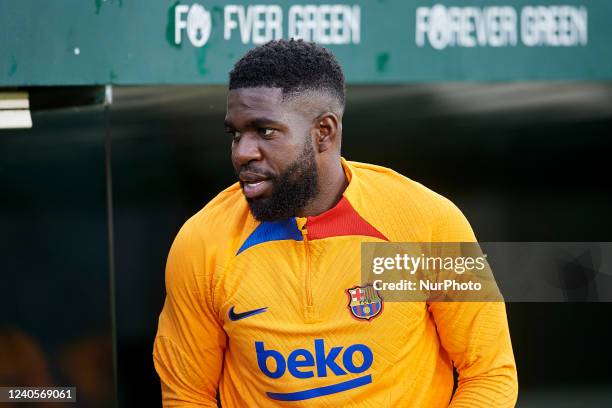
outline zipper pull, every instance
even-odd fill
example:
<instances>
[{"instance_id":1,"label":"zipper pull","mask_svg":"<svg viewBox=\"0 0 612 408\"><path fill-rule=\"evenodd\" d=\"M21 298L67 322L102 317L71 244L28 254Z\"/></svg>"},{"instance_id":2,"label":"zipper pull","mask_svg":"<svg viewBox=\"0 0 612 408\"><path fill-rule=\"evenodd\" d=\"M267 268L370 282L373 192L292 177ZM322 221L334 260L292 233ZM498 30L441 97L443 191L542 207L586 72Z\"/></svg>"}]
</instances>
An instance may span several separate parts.
<instances>
[{"instance_id":1,"label":"zipper pull","mask_svg":"<svg viewBox=\"0 0 612 408\"><path fill-rule=\"evenodd\" d=\"M307 234L307 230L306 226L307 222L307 218L305 217L295 217L296 223L298 228L303 234Z\"/></svg>"}]
</instances>

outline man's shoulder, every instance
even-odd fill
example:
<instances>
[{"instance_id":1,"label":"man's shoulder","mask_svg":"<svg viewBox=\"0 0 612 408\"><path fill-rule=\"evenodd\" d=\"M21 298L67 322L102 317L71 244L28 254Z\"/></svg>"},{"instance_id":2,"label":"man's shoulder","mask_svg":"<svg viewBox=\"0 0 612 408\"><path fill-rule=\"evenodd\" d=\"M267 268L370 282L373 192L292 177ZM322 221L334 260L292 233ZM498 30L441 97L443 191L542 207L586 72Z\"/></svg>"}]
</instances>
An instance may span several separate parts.
<instances>
[{"instance_id":1,"label":"man's shoulder","mask_svg":"<svg viewBox=\"0 0 612 408\"><path fill-rule=\"evenodd\" d=\"M231 233L240 233L239 228L246 224L248 216L248 205L243 197L239 183L235 183L230 186L219 193L202 208L186 221L185 225L197 231L200 235L221 237Z\"/></svg>"},{"instance_id":2,"label":"man's shoulder","mask_svg":"<svg viewBox=\"0 0 612 408\"><path fill-rule=\"evenodd\" d=\"M471 235L471 230L462 213L452 201L422 184L389 168L373 164L354 162L348 162L359 181L359 195L364 198L359 200L360 211L368 219L378 224L385 234L390 238L410 240L414 239L426 241L435 239L441 230L445 230L447 225L461 223L466 236Z\"/></svg>"},{"instance_id":3,"label":"man's shoulder","mask_svg":"<svg viewBox=\"0 0 612 408\"><path fill-rule=\"evenodd\" d=\"M201 285L199 290L211 284L203 276L213 276L219 266L224 265L227 260L236 250L237 243L250 225L247 218L248 206L241 194L240 186L236 183L221 192L184 223L176 235L170 250L166 272L167 287L180 287L183 283L191 285Z\"/></svg>"},{"instance_id":4,"label":"man's shoulder","mask_svg":"<svg viewBox=\"0 0 612 408\"><path fill-rule=\"evenodd\" d=\"M397 201L402 203L429 206L433 204L443 206L453 205L447 198L418 182L392 169L378 165L351 161L350 164L355 170L360 183L366 193L371 193L369 198L376 200L377 196L382 201Z\"/></svg>"}]
</instances>

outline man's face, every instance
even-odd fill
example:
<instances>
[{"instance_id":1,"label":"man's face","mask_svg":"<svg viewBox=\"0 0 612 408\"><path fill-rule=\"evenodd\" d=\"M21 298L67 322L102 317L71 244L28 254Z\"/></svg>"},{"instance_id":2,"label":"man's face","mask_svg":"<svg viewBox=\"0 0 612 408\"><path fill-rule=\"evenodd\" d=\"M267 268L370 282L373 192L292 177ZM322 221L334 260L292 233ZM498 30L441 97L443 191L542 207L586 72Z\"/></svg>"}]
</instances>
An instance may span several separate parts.
<instances>
[{"instance_id":1,"label":"man's face","mask_svg":"<svg viewBox=\"0 0 612 408\"><path fill-rule=\"evenodd\" d=\"M317 193L317 173L316 158L310 131L313 119L299 109L299 104L294 101L284 101L281 88L238 88L229 92L225 123L226 131L232 135L232 162L247 201L255 218L261 221L271 221L285 219L296 215Z\"/></svg>"}]
</instances>

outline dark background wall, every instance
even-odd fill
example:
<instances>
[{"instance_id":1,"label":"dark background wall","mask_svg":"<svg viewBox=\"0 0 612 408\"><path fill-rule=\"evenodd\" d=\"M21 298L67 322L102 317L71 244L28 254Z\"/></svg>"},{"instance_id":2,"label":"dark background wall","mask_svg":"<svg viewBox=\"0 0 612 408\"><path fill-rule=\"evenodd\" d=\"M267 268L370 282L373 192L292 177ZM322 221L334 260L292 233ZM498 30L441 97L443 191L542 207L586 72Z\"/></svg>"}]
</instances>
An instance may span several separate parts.
<instances>
[{"instance_id":1,"label":"dark background wall","mask_svg":"<svg viewBox=\"0 0 612 408\"><path fill-rule=\"evenodd\" d=\"M79 350L71 341L93 338L87 351L104 358L89 359L112 385L112 325L116 327L119 406L159 406L159 384L151 362L152 343L163 300L163 271L168 249L181 224L234 179L229 157L230 139L223 131L225 87L173 87L123 87L114 89L114 102L106 114L101 107L42 111L33 115L33 130L0 131L0 151L2 291L9 294L0 299L1 326L16 328L38 342L56 383L70 383L60 357L64 349ZM610 241L612 193L606 181L612 131L612 86L608 84L529 84L462 84L350 87L344 124L343 155L348 159L386 165L452 199L464 211L481 241ZM611 304L566 304L514 303L507 306L521 386L520 406L602 406L612 402L608 365L612 360ZM115 284L109 293L104 164L104 126L106 122L111 137ZM110 299L116 300L116 316L111 316ZM96 388L112 397L112 388Z\"/></svg>"},{"instance_id":2,"label":"dark background wall","mask_svg":"<svg viewBox=\"0 0 612 408\"><path fill-rule=\"evenodd\" d=\"M104 130L103 109L99 106L74 110L44 111L33 114L34 128L30 130L0 130L0 386L77 386L80 407L109 407L114 402L112 341L106 208Z\"/></svg>"}]
</instances>

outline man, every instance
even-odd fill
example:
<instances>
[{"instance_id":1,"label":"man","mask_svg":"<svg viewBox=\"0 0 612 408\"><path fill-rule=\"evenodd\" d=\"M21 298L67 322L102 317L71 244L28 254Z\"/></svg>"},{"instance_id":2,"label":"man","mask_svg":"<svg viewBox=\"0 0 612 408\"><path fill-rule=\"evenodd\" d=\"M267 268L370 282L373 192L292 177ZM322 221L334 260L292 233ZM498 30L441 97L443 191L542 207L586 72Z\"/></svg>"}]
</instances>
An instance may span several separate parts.
<instances>
[{"instance_id":1,"label":"man","mask_svg":"<svg viewBox=\"0 0 612 408\"><path fill-rule=\"evenodd\" d=\"M217 390L223 407L285 406L366 407L509 407L515 404L517 389L516 371L503 303L376 302L358 310L348 307L347 293L353 297L376 296L371 286L360 286L360 248L362 242L475 242L474 234L460 211L449 201L417 183L383 167L346 161L340 155L342 120L345 104L344 76L332 53L312 43L280 40L250 50L231 70L225 127L232 139L232 162L240 181L225 190L183 225L171 249L166 270L167 295L154 346L154 363L161 380L164 407L216 406ZM453 365L458 370L458 383L454 394Z\"/></svg>"}]
</instances>

